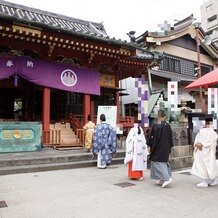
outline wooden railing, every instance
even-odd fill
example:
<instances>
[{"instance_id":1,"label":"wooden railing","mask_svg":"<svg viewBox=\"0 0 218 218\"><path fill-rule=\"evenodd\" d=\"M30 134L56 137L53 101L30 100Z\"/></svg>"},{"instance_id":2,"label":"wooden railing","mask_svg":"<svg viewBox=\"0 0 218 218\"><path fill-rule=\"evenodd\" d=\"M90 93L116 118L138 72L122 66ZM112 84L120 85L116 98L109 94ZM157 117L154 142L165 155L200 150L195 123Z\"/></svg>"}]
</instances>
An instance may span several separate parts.
<instances>
[{"instance_id":1,"label":"wooden railing","mask_svg":"<svg viewBox=\"0 0 218 218\"><path fill-rule=\"evenodd\" d=\"M117 116L117 124L122 125L124 126L122 127L133 127L134 125L134 117L128 116ZM93 116L91 116L93 122L96 123L97 121L97 116L95 115Z\"/></svg>"},{"instance_id":2,"label":"wooden railing","mask_svg":"<svg viewBox=\"0 0 218 218\"><path fill-rule=\"evenodd\" d=\"M79 141L84 140L83 122L83 116L81 115L76 115L70 114L69 119L69 121L71 125L71 127L76 134L78 138ZM134 117L128 116L118 116L117 119L117 123L118 125L123 127L124 133L128 133L130 129L134 126ZM97 121L97 116L95 115L90 117L95 124ZM78 129L78 133L77 131ZM78 135L79 133L80 135ZM82 132L83 130L83 133ZM82 135L83 134L83 137Z\"/></svg>"},{"instance_id":3,"label":"wooden railing","mask_svg":"<svg viewBox=\"0 0 218 218\"><path fill-rule=\"evenodd\" d=\"M71 114L70 117L70 123L73 130L76 134L77 138L77 145L84 145L85 139L85 132L83 128L83 119L82 115L79 115L75 116ZM43 130L43 133L42 138L43 144L55 145L59 145L62 143L61 140L61 130ZM117 123L118 125L123 127L124 133L125 134L127 134L130 128L132 128L134 125L134 118L129 116L118 116L117 119ZM93 122L97 123L97 116L93 116L92 118Z\"/></svg>"},{"instance_id":4,"label":"wooden railing","mask_svg":"<svg viewBox=\"0 0 218 218\"><path fill-rule=\"evenodd\" d=\"M77 144L80 145L84 145L85 141L85 133L84 129L77 129L76 133L77 137Z\"/></svg>"},{"instance_id":5,"label":"wooden railing","mask_svg":"<svg viewBox=\"0 0 218 218\"><path fill-rule=\"evenodd\" d=\"M118 116L117 119L117 123L118 125L123 127L123 135L124 135L128 136L127 135L130 130L134 125L134 117L128 116Z\"/></svg>"},{"instance_id":6,"label":"wooden railing","mask_svg":"<svg viewBox=\"0 0 218 218\"><path fill-rule=\"evenodd\" d=\"M130 127L130 128L134 126L134 117L128 116L118 116L117 119L117 124L122 124L124 128L128 127L126 128Z\"/></svg>"},{"instance_id":7,"label":"wooden railing","mask_svg":"<svg viewBox=\"0 0 218 218\"><path fill-rule=\"evenodd\" d=\"M83 127L83 116L81 115L76 115L76 116L71 113L69 116L69 120L71 127L76 134L77 130L78 129L82 129Z\"/></svg>"},{"instance_id":8,"label":"wooden railing","mask_svg":"<svg viewBox=\"0 0 218 218\"><path fill-rule=\"evenodd\" d=\"M59 130L43 130L42 141L43 139L43 144L49 144L56 145L61 144L61 131Z\"/></svg>"}]
</instances>

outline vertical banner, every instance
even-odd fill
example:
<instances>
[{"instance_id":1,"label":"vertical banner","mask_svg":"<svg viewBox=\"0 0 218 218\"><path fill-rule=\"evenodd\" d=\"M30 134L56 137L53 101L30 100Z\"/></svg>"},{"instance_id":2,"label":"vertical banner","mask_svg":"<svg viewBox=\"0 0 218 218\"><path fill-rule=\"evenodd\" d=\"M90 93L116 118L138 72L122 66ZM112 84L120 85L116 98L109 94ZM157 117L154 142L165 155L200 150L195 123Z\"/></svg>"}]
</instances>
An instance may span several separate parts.
<instances>
[{"instance_id":1,"label":"vertical banner","mask_svg":"<svg viewBox=\"0 0 218 218\"><path fill-rule=\"evenodd\" d=\"M171 107L171 111L176 111L178 107L177 105L178 99L178 82L176 81L172 81L168 82L167 91L168 89L168 102L169 102Z\"/></svg>"},{"instance_id":2,"label":"vertical banner","mask_svg":"<svg viewBox=\"0 0 218 218\"><path fill-rule=\"evenodd\" d=\"M148 105L149 89L147 81L146 82L144 78L136 78L136 80L135 85L138 90L138 121L142 127L147 127L149 126L148 113Z\"/></svg>"},{"instance_id":3,"label":"vertical banner","mask_svg":"<svg viewBox=\"0 0 218 218\"><path fill-rule=\"evenodd\" d=\"M214 114L214 117L213 126L216 130L217 129L218 117L218 88L208 88L208 113L210 114Z\"/></svg>"},{"instance_id":4,"label":"vertical banner","mask_svg":"<svg viewBox=\"0 0 218 218\"><path fill-rule=\"evenodd\" d=\"M97 124L100 124L100 116L101 114L105 114L106 118L106 123L110 124L114 129L115 130L116 130L116 126L117 112L117 106L110 106L104 105L106 106L98 106L97 119Z\"/></svg>"}]
</instances>

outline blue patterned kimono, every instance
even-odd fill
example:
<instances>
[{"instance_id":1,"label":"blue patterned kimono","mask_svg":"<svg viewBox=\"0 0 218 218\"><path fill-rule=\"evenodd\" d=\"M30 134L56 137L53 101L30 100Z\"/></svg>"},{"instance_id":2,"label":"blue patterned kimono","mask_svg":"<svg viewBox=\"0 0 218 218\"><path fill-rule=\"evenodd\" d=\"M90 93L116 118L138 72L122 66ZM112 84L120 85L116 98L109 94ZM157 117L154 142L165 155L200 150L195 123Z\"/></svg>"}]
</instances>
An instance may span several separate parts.
<instances>
[{"instance_id":1,"label":"blue patterned kimono","mask_svg":"<svg viewBox=\"0 0 218 218\"><path fill-rule=\"evenodd\" d=\"M93 144L92 151L94 155L97 155L99 151L100 152L101 152L102 159L101 160L101 164L104 165L110 164L112 161L112 154L115 154L116 152L116 133L112 127L112 126L106 123L102 123L98 125L97 126L94 132L93 139Z\"/></svg>"}]
</instances>

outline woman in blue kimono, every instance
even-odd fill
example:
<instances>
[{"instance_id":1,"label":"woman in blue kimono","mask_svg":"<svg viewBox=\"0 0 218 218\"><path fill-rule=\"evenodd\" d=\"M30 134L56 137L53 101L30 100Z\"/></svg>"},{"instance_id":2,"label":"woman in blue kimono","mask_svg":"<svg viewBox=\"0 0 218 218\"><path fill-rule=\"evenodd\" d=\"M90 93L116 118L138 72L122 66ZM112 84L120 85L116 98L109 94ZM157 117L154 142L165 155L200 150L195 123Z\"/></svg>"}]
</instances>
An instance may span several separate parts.
<instances>
[{"instance_id":1,"label":"woman in blue kimono","mask_svg":"<svg viewBox=\"0 0 218 218\"><path fill-rule=\"evenodd\" d=\"M92 151L94 155L98 155L97 160L97 167L103 169L112 162L112 155L116 153L116 133L112 127L112 126L106 123L106 118L104 114L101 114L100 117L100 122L102 122L98 125L97 126L94 132L93 140L93 144Z\"/></svg>"}]
</instances>

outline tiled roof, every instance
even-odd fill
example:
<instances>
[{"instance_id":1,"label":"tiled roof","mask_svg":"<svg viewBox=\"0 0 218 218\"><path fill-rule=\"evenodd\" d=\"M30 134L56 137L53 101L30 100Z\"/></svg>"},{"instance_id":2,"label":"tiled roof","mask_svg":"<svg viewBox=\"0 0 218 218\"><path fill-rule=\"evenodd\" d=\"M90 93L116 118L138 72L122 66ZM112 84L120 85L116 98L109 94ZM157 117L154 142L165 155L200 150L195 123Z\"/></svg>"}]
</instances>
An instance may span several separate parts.
<instances>
[{"instance_id":1,"label":"tiled roof","mask_svg":"<svg viewBox=\"0 0 218 218\"><path fill-rule=\"evenodd\" d=\"M142 59L153 59L154 58L153 55L147 52L145 52L137 51L137 53L135 57L133 58Z\"/></svg>"},{"instance_id":2,"label":"tiled roof","mask_svg":"<svg viewBox=\"0 0 218 218\"><path fill-rule=\"evenodd\" d=\"M98 23L87 21L66 16L33 8L25 6L12 3L2 0L0 0L0 18L11 20L28 24L40 27L52 28L53 29L65 31L70 33L74 35L77 35L93 39L104 41L115 44L142 51L145 54L137 57L141 59L152 59L153 53L142 47L136 42L127 42L125 39L124 41L120 39L110 38L107 34L103 24L102 23Z\"/></svg>"},{"instance_id":3,"label":"tiled roof","mask_svg":"<svg viewBox=\"0 0 218 218\"><path fill-rule=\"evenodd\" d=\"M190 27L195 19L193 15L191 15L182 20L174 24L175 25L171 28L172 29L167 31L161 32L148 32L148 36L149 36L156 37L154 36L160 37L164 37L170 35L175 34L179 32L184 31L189 27Z\"/></svg>"},{"instance_id":4,"label":"tiled roof","mask_svg":"<svg viewBox=\"0 0 218 218\"><path fill-rule=\"evenodd\" d=\"M180 74L172 72L160 70L150 70L150 73L153 75L166 78L171 79L176 79L180 81L192 82L197 79L195 78L197 77L193 76L184 74Z\"/></svg>"},{"instance_id":5,"label":"tiled roof","mask_svg":"<svg viewBox=\"0 0 218 218\"><path fill-rule=\"evenodd\" d=\"M15 19L26 23L32 23L40 25L47 26L64 30L66 30L74 32L79 32L81 33L93 35L101 37L105 37L108 35L107 34L104 28L103 24L86 21L57 14L35 9L28 7L15 4L0 0L0 16Z\"/></svg>"}]
</instances>

